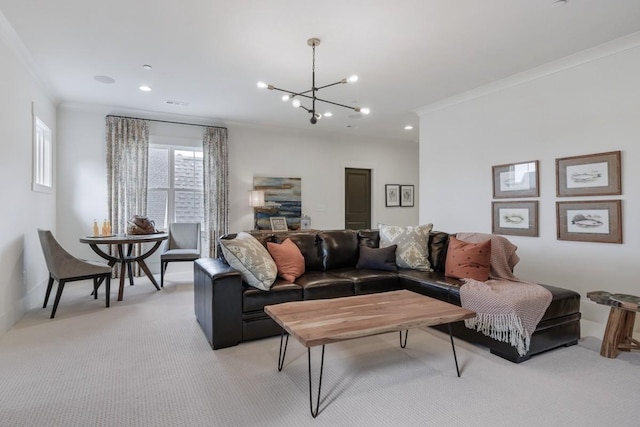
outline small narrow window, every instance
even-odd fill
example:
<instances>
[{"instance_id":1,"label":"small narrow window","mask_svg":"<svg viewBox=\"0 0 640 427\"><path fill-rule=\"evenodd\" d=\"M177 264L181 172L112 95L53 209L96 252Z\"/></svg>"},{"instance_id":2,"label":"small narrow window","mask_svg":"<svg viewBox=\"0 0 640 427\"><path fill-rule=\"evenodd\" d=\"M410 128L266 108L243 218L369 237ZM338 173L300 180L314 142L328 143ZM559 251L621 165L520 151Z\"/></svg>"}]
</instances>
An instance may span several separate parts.
<instances>
[{"instance_id":1,"label":"small narrow window","mask_svg":"<svg viewBox=\"0 0 640 427\"><path fill-rule=\"evenodd\" d=\"M53 187L53 158L52 135L51 131L48 126L37 117L35 117L34 122L33 151L33 182L32 187L33 191L46 192L51 192Z\"/></svg>"}]
</instances>

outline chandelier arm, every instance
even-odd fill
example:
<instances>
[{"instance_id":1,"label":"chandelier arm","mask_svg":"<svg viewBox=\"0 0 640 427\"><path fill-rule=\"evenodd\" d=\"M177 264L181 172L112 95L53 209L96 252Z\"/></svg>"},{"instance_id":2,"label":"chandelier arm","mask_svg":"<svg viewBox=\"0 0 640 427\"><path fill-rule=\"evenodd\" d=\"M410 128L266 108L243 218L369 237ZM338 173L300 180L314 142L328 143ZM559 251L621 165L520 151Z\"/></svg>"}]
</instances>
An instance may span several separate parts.
<instances>
[{"instance_id":1,"label":"chandelier arm","mask_svg":"<svg viewBox=\"0 0 640 427\"><path fill-rule=\"evenodd\" d=\"M334 83L328 84L327 85L316 88L318 90L333 86L344 83L343 80L341 80Z\"/></svg>"},{"instance_id":2,"label":"chandelier arm","mask_svg":"<svg viewBox=\"0 0 640 427\"><path fill-rule=\"evenodd\" d=\"M319 101L334 105L349 109L353 110L357 112L358 112L358 107L354 107L338 103L334 102L319 98L316 98L317 101Z\"/></svg>"},{"instance_id":3,"label":"chandelier arm","mask_svg":"<svg viewBox=\"0 0 640 427\"><path fill-rule=\"evenodd\" d=\"M294 96L305 96L305 94L310 92L313 90L312 89L297 93L298 92L293 92L293 91L280 88L273 86L272 85L271 90L275 90L287 93ZM307 97L311 99L310 95L309 97L308 95Z\"/></svg>"}]
</instances>

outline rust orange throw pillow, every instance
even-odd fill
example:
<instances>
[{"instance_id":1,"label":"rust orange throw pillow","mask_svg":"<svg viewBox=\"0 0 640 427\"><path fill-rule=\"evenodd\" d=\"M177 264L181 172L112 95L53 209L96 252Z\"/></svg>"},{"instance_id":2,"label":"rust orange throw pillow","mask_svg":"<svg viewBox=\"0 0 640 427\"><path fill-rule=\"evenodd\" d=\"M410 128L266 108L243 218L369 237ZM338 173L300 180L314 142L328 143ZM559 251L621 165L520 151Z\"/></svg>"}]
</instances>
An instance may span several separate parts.
<instances>
[{"instance_id":1,"label":"rust orange throw pillow","mask_svg":"<svg viewBox=\"0 0 640 427\"><path fill-rule=\"evenodd\" d=\"M301 252L295 243L291 239L287 238L280 244L269 242L267 242L267 248L275 262L278 271L278 275L287 281L293 283L296 278L301 276L305 271L305 261Z\"/></svg>"},{"instance_id":2,"label":"rust orange throw pillow","mask_svg":"<svg viewBox=\"0 0 640 427\"><path fill-rule=\"evenodd\" d=\"M469 278L484 282L488 280L490 268L491 246L491 240L475 244L466 242L459 240L452 236L449 242L446 259L445 268L445 276L455 278Z\"/></svg>"}]
</instances>

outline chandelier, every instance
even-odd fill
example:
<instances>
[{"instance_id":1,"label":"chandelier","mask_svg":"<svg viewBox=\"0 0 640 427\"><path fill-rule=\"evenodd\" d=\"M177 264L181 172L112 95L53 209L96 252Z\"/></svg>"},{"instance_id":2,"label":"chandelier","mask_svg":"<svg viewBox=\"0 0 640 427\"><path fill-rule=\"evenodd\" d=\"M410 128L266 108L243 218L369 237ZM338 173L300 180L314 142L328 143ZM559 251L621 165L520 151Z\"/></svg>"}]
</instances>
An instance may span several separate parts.
<instances>
[{"instance_id":1,"label":"chandelier","mask_svg":"<svg viewBox=\"0 0 640 427\"><path fill-rule=\"evenodd\" d=\"M348 78L344 78L336 82L322 86L316 88L315 75L315 49L320 43L320 39L316 38L311 38L307 40L307 44L312 47L312 85L311 89L301 92L297 92L276 87L272 85L262 82L258 82L257 86L262 89L275 90L286 93L281 99L286 102L292 99L292 106L295 108L301 108L312 115L310 119L311 124L316 124L323 116L328 117L333 115L329 112L322 114L317 112L316 107L316 102L322 102L333 105L353 110L366 115L370 113L369 108L354 107L319 98L316 95L319 90L340 84L352 83L357 81L358 77L354 75ZM300 98L305 98L311 100L311 108L303 106Z\"/></svg>"}]
</instances>

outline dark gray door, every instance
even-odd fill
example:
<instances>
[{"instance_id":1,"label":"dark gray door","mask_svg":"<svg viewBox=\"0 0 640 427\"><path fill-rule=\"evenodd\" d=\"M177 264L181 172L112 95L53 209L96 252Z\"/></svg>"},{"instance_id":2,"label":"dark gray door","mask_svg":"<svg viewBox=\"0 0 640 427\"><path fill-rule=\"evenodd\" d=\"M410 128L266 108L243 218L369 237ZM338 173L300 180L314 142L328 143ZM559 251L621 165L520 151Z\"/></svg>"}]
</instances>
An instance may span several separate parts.
<instances>
[{"instance_id":1,"label":"dark gray door","mask_svg":"<svg viewBox=\"0 0 640 427\"><path fill-rule=\"evenodd\" d=\"M345 228L354 230L371 228L371 169L365 169L345 168Z\"/></svg>"}]
</instances>

